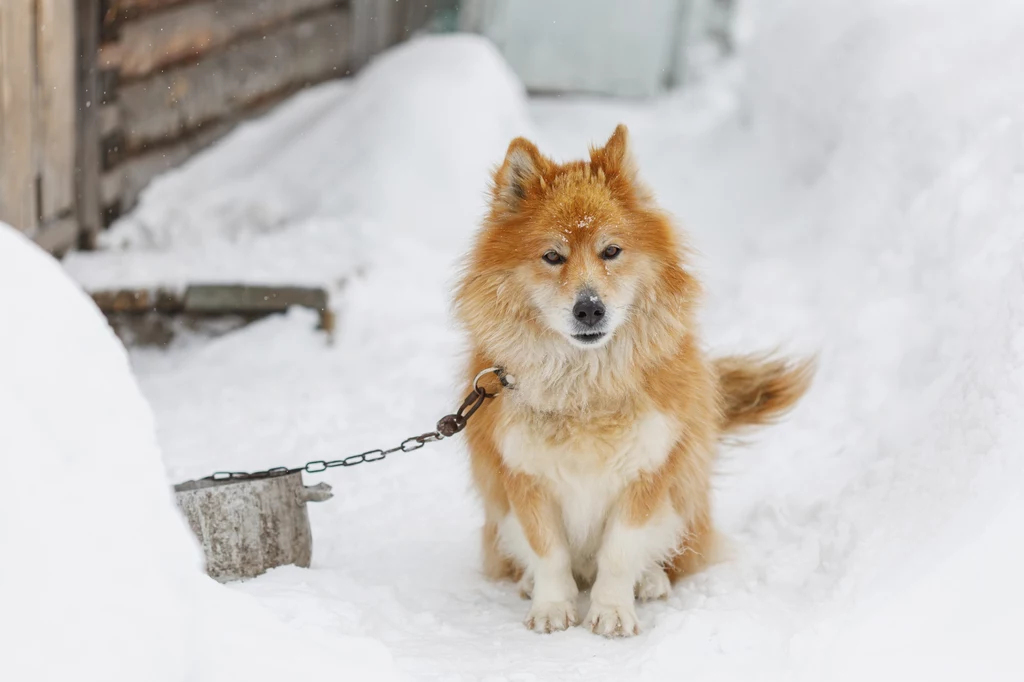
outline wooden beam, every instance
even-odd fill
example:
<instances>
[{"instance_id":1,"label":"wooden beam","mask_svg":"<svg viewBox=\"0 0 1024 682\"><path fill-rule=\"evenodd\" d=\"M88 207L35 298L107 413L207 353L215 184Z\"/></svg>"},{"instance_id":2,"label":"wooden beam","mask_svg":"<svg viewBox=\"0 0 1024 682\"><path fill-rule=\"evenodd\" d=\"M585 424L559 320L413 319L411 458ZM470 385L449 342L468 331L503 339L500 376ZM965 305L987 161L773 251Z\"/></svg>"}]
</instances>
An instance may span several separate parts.
<instances>
[{"instance_id":1,"label":"wooden beam","mask_svg":"<svg viewBox=\"0 0 1024 682\"><path fill-rule=\"evenodd\" d=\"M0 140L0 219L21 230L32 232L38 223L36 156L36 84L34 43L35 35L35 3L31 0L1 0L0 5L0 58L2 82L0 89L0 120L3 124L3 134Z\"/></svg>"},{"instance_id":2,"label":"wooden beam","mask_svg":"<svg viewBox=\"0 0 1024 682\"><path fill-rule=\"evenodd\" d=\"M164 67L195 59L232 43L241 37L265 32L286 20L337 5L337 0L208 0L199 3L185 5L129 22L122 27L120 41L116 45L116 55L105 54L104 59L112 65L115 61L123 79L133 79L148 75Z\"/></svg>"},{"instance_id":3,"label":"wooden beam","mask_svg":"<svg viewBox=\"0 0 1024 682\"><path fill-rule=\"evenodd\" d=\"M96 235L104 227L101 201L101 129L100 112L102 100L100 73L96 63L96 57L99 47L102 16L100 0L76 0L77 17L76 68L77 86L75 187L76 191L76 213L83 236L83 247L92 247Z\"/></svg>"},{"instance_id":4,"label":"wooden beam","mask_svg":"<svg viewBox=\"0 0 1024 682\"><path fill-rule=\"evenodd\" d=\"M343 74L348 60L349 17L347 11L331 9L284 26L266 35L241 41L228 50L211 55L199 63L121 86L120 97L126 151L133 154L155 143L164 142L234 114L282 91Z\"/></svg>"},{"instance_id":5,"label":"wooden beam","mask_svg":"<svg viewBox=\"0 0 1024 682\"><path fill-rule=\"evenodd\" d=\"M75 129L76 96L75 79L75 15L74 0L38 0L38 31L37 36L39 153L41 189L41 201L40 214L43 221L50 221L70 213L74 205Z\"/></svg>"},{"instance_id":6,"label":"wooden beam","mask_svg":"<svg viewBox=\"0 0 1024 682\"><path fill-rule=\"evenodd\" d=\"M190 3L197 0L107 0L107 10L104 16L104 22L111 22L131 18L157 11L165 10L169 8Z\"/></svg>"},{"instance_id":7,"label":"wooden beam","mask_svg":"<svg viewBox=\"0 0 1024 682\"><path fill-rule=\"evenodd\" d=\"M102 180L102 189L105 208L116 208L115 213L121 213L134 207L143 189L157 176L183 163L196 153L229 133L236 123L237 118L205 126L196 133L172 144L148 151L123 161L117 166L104 174Z\"/></svg>"},{"instance_id":8,"label":"wooden beam","mask_svg":"<svg viewBox=\"0 0 1024 682\"><path fill-rule=\"evenodd\" d=\"M304 307L321 313L329 308L328 293L323 288L310 287L213 284L207 285L194 284L188 286L185 292L183 308L185 313L215 315L233 314L256 315L285 312L292 306Z\"/></svg>"},{"instance_id":9,"label":"wooden beam","mask_svg":"<svg viewBox=\"0 0 1024 682\"><path fill-rule=\"evenodd\" d=\"M100 125L101 135L105 137L119 131L121 127L121 113L116 104L108 104L101 107L99 116L100 118Z\"/></svg>"}]
</instances>

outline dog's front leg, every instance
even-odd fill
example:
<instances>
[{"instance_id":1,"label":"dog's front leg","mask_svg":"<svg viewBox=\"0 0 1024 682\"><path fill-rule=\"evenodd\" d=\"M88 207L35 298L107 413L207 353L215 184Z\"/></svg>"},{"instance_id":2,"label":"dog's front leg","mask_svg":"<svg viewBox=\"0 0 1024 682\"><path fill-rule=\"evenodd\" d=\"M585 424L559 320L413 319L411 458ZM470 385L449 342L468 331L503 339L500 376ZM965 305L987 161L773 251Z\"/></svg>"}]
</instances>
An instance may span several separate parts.
<instances>
[{"instance_id":1,"label":"dog's front leg","mask_svg":"<svg viewBox=\"0 0 1024 682\"><path fill-rule=\"evenodd\" d=\"M631 636L640 633L635 608L635 587L647 571L659 568L656 563L671 553L677 542L684 523L673 509L667 497L659 503L651 515L638 515L633 507L631 491L627 490L623 500L617 505L609 519L597 557L597 576L591 591L591 605L586 622L593 632L606 636Z\"/></svg>"},{"instance_id":2,"label":"dog's front leg","mask_svg":"<svg viewBox=\"0 0 1024 682\"><path fill-rule=\"evenodd\" d=\"M560 513L554 500L541 483L534 477L519 473L509 473L505 482L511 509L500 525L500 538L504 550L513 556L526 567L526 575L532 578L532 604L524 624L534 632L551 632L565 629L578 622L576 604L578 589L572 574L570 553Z\"/></svg>"}]
</instances>

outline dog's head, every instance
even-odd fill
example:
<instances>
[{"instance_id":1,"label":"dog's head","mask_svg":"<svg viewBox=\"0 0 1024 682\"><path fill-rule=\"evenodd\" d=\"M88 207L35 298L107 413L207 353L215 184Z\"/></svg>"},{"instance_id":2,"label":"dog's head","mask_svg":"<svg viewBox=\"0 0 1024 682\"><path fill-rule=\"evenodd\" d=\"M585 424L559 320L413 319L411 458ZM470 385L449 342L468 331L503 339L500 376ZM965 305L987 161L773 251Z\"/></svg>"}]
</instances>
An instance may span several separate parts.
<instances>
[{"instance_id":1,"label":"dog's head","mask_svg":"<svg viewBox=\"0 0 1024 682\"><path fill-rule=\"evenodd\" d=\"M686 315L696 286L680 268L680 249L674 229L637 179L625 126L619 125L604 147L591 149L589 160L558 164L542 155L534 144L522 138L513 140L500 167L495 171L490 212L478 239L457 298L460 317L492 354L513 352L516 345L525 353L524 341L543 341L544 352L601 350L626 336L646 335L648 342L671 321Z\"/></svg>"}]
</instances>

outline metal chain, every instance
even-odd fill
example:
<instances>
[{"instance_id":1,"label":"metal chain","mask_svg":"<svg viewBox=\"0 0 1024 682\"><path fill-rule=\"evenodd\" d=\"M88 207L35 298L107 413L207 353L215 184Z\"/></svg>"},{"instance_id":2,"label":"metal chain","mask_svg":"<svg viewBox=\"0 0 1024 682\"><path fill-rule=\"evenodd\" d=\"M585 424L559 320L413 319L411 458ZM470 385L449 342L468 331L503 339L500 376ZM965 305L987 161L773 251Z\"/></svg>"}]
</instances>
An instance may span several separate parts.
<instances>
[{"instance_id":1,"label":"metal chain","mask_svg":"<svg viewBox=\"0 0 1024 682\"><path fill-rule=\"evenodd\" d=\"M496 397L497 393L490 393L478 384L480 379L487 374L492 373L498 377L503 387L512 388L514 384L514 378L499 367L491 367L480 372L474 379L472 392L468 395L455 413L444 416L437 423L436 430L406 439L396 446L389 449L376 449L352 455L336 460L314 460L296 468L276 467L264 471L248 472L217 472L203 479L220 481L263 479L286 475L298 472L319 473L335 467L347 467L365 463L381 461L391 454L399 452L412 452L421 448L426 444L436 442L455 435L464 429L468 421L483 404L486 400Z\"/></svg>"}]
</instances>

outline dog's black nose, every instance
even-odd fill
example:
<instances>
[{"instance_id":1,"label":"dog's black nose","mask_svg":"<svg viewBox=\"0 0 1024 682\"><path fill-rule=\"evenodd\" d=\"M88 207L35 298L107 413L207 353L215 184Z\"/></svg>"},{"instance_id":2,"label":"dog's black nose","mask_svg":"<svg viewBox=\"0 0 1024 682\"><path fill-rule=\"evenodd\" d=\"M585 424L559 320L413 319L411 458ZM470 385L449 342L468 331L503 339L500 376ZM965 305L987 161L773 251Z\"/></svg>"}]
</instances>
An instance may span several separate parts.
<instances>
[{"instance_id":1,"label":"dog's black nose","mask_svg":"<svg viewBox=\"0 0 1024 682\"><path fill-rule=\"evenodd\" d=\"M589 327L594 327L602 321L605 314L605 308L599 297L595 293L588 291L584 291L577 299L573 309L573 314L577 321L582 324Z\"/></svg>"}]
</instances>

